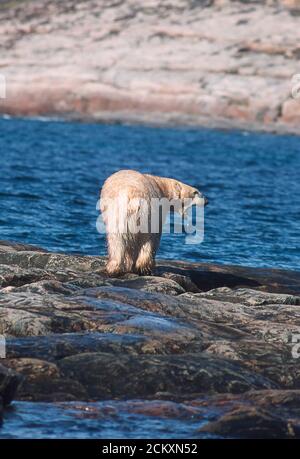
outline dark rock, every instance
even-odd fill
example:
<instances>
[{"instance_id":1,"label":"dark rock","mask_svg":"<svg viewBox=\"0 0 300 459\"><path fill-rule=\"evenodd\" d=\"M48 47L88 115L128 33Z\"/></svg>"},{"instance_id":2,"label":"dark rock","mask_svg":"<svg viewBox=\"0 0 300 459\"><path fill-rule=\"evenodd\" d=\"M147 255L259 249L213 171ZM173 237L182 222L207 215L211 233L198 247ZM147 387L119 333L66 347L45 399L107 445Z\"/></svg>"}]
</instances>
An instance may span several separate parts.
<instances>
[{"instance_id":1,"label":"dark rock","mask_svg":"<svg viewBox=\"0 0 300 459\"><path fill-rule=\"evenodd\" d=\"M3 408L11 402L14 397L19 385L23 379L21 375L12 370L7 368L0 363L0 424L2 420Z\"/></svg>"},{"instance_id":2,"label":"dark rock","mask_svg":"<svg viewBox=\"0 0 300 459\"><path fill-rule=\"evenodd\" d=\"M46 336L40 336L21 338L15 338L7 339L6 344L7 349L6 356L9 361L12 359L27 358L45 360L49 362L55 362L63 358L78 354L96 352L109 352L114 353L139 354L143 353L147 354L153 345L153 353L155 353L155 341L150 338L141 335L85 332L83 333L74 333L54 334ZM162 351L158 347L157 351Z\"/></svg>"},{"instance_id":3,"label":"dark rock","mask_svg":"<svg viewBox=\"0 0 300 459\"><path fill-rule=\"evenodd\" d=\"M238 287L253 288L269 292L285 293L295 295L300 295L300 272L296 271L289 271L274 269L256 268L237 266L232 266L216 265L205 263L198 263L200 264L186 262L160 261L156 270L156 275L163 275L167 272L183 275L189 277L194 284L202 291L206 291L222 287L236 288Z\"/></svg>"},{"instance_id":4,"label":"dark rock","mask_svg":"<svg viewBox=\"0 0 300 459\"><path fill-rule=\"evenodd\" d=\"M28 251L35 252L33 251L42 252L46 252L48 251L44 249L39 247L27 244L22 244L17 242L0 240L0 252L24 251Z\"/></svg>"},{"instance_id":5,"label":"dark rock","mask_svg":"<svg viewBox=\"0 0 300 459\"><path fill-rule=\"evenodd\" d=\"M189 277L181 274L178 274L170 272L165 272L161 274L163 275L162 276L168 279L170 279L174 281L178 284L183 288L185 292L189 292L198 293L202 291L193 283Z\"/></svg>"},{"instance_id":6,"label":"dark rock","mask_svg":"<svg viewBox=\"0 0 300 459\"><path fill-rule=\"evenodd\" d=\"M25 400L44 400L55 401L58 393L66 393L67 399L96 400L123 398L155 398L161 393L168 393L168 396L175 400L184 393L219 393L224 391L232 393L240 393L253 388L276 388L275 384L262 377L248 371L238 364L198 354L165 355L141 354L128 353L124 347L124 353L115 353L116 349L110 349L111 352L102 352L78 354L51 362L34 358L23 358L7 359L4 364L26 376L25 380L18 392L18 398Z\"/></svg>"},{"instance_id":7,"label":"dark rock","mask_svg":"<svg viewBox=\"0 0 300 459\"><path fill-rule=\"evenodd\" d=\"M240 396L228 394L217 395L204 400L199 399L188 402L190 406L204 408L208 405L213 406L215 411L220 413L220 408L224 414L216 416L209 423L205 422L199 431L212 433L218 436L224 436L248 438L300 438L300 390L264 390L262 391L249 391Z\"/></svg>"},{"instance_id":8,"label":"dark rock","mask_svg":"<svg viewBox=\"0 0 300 459\"><path fill-rule=\"evenodd\" d=\"M78 380L86 389L90 397L95 399L132 398L146 398L155 397L158 392L165 392L170 393L175 400L179 393L211 393L220 392L241 393L253 388L276 388L275 384L260 376L252 374L238 364L232 362L203 355L190 354L159 356L149 355L145 356L117 355L105 353L94 353L90 354L83 354L62 359L57 364L63 375L73 380Z\"/></svg>"},{"instance_id":9,"label":"dark rock","mask_svg":"<svg viewBox=\"0 0 300 459\"><path fill-rule=\"evenodd\" d=\"M88 399L88 394L83 386L78 381L71 378L62 378L59 370L56 364L48 362L43 360L26 358L19 358L17 359L11 359L4 363L8 366L8 367L22 374L24 377L23 381L19 388L17 398L22 398L22 400L45 401L50 401Z\"/></svg>"},{"instance_id":10,"label":"dark rock","mask_svg":"<svg viewBox=\"0 0 300 459\"><path fill-rule=\"evenodd\" d=\"M200 430L224 436L255 438L289 438L295 436L295 431L292 425L266 410L261 410L254 407L244 407L239 409L235 409L223 415L216 422L211 422Z\"/></svg>"}]
</instances>

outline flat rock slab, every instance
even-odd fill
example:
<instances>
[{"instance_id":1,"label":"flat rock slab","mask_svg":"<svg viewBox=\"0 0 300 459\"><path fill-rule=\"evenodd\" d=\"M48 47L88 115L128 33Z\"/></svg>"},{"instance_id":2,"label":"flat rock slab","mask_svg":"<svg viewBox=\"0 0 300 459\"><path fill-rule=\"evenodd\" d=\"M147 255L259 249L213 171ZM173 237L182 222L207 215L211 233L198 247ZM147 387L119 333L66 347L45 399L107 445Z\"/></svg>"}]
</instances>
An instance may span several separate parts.
<instances>
[{"instance_id":1,"label":"flat rock slab","mask_svg":"<svg viewBox=\"0 0 300 459\"><path fill-rule=\"evenodd\" d=\"M250 306L277 305L300 305L300 296L288 294L264 292L247 288L241 288L231 289L227 287L223 287L214 289L196 296L203 298L214 299L232 303L238 303Z\"/></svg>"},{"instance_id":2,"label":"flat rock slab","mask_svg":"<svg viewBox=\"0 0 300 459\"><path fill-rule=\"evenodd\" d=\"M175 296L180 294L185 293L184 287L174 280L166 278L162 279L161 277L149 276L137 277L139 276L132 276L131 278L125 279L118 279L110 280L110 284L117 286L134 289L147 291L148 292L154 292L166 294Z\"/></svg>"},{"instance_id":3,"label":"flat rock slab","mask_svg":"<svg viewBox=\"0 0 300 459\"><path fill-rule=\"evenodd\" d=\"M196 410L199 415L199 423L190 434L195 436L230 437L299 437L299 431L300 349L298 345L300 334L300 276L298 272L163 261L159 262L154 276L127 275L117 279L107 277L104 269L105 259L100 257L87 257L52 253L30 246L2 241L0 245L0 333L6 337L6 358L1 360L4 384L0 379L0 396L6 405L14 398L27 403L77 402L97 404L102 403L127 403L126 410L134 399L140 413L154 411L162 420L169 409L173 417L188 416Z\"/></svg>"}]
</instances>

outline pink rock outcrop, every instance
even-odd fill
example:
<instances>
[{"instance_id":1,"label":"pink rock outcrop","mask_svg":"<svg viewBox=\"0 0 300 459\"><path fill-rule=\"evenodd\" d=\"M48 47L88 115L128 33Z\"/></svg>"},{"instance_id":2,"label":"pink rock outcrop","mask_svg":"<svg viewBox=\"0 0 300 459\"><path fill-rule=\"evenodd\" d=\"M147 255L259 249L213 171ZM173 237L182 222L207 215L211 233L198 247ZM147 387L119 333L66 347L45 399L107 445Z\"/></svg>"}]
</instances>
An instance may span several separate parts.
<instances>
[{"instance_id":1,"label":"pink rock outcrop","mask_svg":"<svg viewBox=\"0 0 300 459\"><path fill-rule=\"evenodd\" d=\"M300 18L298 14L300 5L298 0L255 4L223 1L161 0L100 0L80 1L31 0L15 2L0 1L0 73L5 76L7 84L7 97L0 100L0 112L13 115L49 115L108 121L122 121L219 126L229 126L299 132L300 99L292 99L292 76L300 72Z\"/></svg>"}]
</instances>

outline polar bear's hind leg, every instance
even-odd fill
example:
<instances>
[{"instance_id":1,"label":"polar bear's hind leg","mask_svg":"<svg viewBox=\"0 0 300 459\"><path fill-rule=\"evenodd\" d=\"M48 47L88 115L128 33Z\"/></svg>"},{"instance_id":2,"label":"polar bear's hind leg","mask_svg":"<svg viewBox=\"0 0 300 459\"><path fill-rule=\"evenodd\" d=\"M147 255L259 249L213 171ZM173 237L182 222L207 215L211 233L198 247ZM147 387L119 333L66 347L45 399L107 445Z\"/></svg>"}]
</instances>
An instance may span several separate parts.
<instances>
[{"instance_id":1,"label":"polar bear's hind leg","mask_svg":"<svg viewBox=\"0 0 300 459\"><path fill-rule=\"evenodd\" d=\"M146 238L141 245L135 267L136 267L136 272L141 275L150 275L155 267L155 257L157 249L159 245L159 241L160 237L157 235L150 235L150 237Z\"/></svg>"},{"instance_id":2,"label":"polar bear's hind leg","mask_svg":"<svg viewBox=\"0 0 300 459\"><path fill-rule=\"evenodd\" d=\"M106 271L109 276L118 276L126 272L125 259L125 250L122 234L112 233L107 235L108 255L108 261L106 265Z\"/></svg>"}]
</instances>

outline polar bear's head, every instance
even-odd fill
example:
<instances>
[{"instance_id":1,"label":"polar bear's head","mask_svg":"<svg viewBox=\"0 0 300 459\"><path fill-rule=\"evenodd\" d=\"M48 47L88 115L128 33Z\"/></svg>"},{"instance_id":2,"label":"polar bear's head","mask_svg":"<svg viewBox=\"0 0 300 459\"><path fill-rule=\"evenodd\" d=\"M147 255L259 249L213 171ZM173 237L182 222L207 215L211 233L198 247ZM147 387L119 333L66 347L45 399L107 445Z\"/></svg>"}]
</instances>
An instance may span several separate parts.
<instances>
[{"instance_id":1,"label":"polar bear's head","mask_svg":"<svg viewBox=\"0 0 300 459\"><path fill-rule=\"evenodd\" d=\"M172 209L176 212L178 212L181 214L186 214L186 212L190 207L194 206L205 207L208 203L208 199L196 188L179 181L175 179L164 177L154 176L146 174L145 175L149 181L154 181L159 188L161 193L161 198L166 198L171 204Z\"/></svg>"},{"instance_id":2,"label":"polar bear's head","mask_svg":"<svg viewBox=\"0 0 300 459\"><path fill-rule=\"evenodd\" d=\"M208 199L196 188L185 184L174 179L173 188L173 198L181 200L183 202L185 202L187 207L190 207L194 205L199 206L206 206L208 203Z\"/></svg>"}]
</instances>

